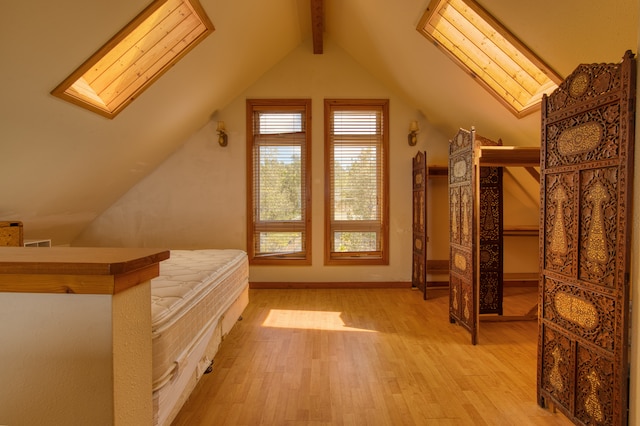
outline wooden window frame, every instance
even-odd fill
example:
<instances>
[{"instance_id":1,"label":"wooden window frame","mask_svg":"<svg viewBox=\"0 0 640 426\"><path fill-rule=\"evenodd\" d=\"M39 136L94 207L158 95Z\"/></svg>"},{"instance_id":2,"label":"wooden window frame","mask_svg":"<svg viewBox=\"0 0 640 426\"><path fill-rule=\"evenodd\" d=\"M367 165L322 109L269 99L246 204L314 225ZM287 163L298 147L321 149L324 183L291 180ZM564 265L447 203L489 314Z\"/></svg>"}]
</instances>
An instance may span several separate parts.
<instances>
[{"instance_id":1,"label":"wooden window frame","mask_svg":"<svg viewBox=\"0 0 640 426\"><path fill-rule=\"evenodd\" d=\"M247 251L250 264L257 265L311 265L311 259L311 154L311 99L248 99L246 103L247 167ZM265 230L266 223L261 223L256 220L259 202L254 199L256 172L254 168L254 157L255 149L259 146L255 142L257 136L254 132L254 116L256 112L290 112L303 111L305 128L304 143L304 157L300 162L304 169L302 186L304 191L302 202L303 217L299 224L283 223L281 231L302 230L304 236L302 244L304 249L301 253L291 254L267 253L262 254L257 252L256 231ZM270 230L277 230L277 223L269 222Z\"/></svg>"},{"instance_id":2,"label":"wooden window frame","mask_svg":"<svg viewBox=\"0 0 640 426\"><path fill-rule=\"evenodd\" d=\"M325 194L325 222L324 265L389 265L389 198L389 99L325 99L324 108ZM333 133L332 124L334 111L356 111L358 110L376 110L381 112L381 154L379 171L382 175L380 197L382 204L379 221L333 221L332 182L333 170ZM368 252L337 252L332 249L333 233L337 230L364 231L374 229L380 237L379 250Z\"/></svg>"}]
</instances>

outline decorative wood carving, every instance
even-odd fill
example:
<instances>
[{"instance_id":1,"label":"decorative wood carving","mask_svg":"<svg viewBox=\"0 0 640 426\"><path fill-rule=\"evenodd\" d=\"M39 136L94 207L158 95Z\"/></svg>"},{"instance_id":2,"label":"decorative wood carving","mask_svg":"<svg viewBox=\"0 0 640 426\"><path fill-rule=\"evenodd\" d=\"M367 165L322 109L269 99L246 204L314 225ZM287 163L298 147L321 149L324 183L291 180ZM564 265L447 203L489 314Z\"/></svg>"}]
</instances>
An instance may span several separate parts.
<instances>
[{"instance_id":1,"label":"decorative wood carving","mask_svg":"<svg viewBox=\"0 0 640 426\"><path fill-rule=\"evenodd\" d=\"M426 195L428 171L426 163L426 152L419 151L413 159L413 255L412 278L412 286L422 291L425 301L427 297L427 284L426 280L427 274L427 245L428 238L426 234L427 220Z\"/></svg>"},{"instance_id":2,"label":"decorative wood carving","mask_svg":"<svg viewBox=\"0 0 640 426\"><path fill-rule=\"evenodd\" d=\"M476 344L477 336L478 314L493 313L502 314L503 278L503 260L502 178L502 169L498 167L482 167L478 165L479 147L499 144L476 134L475 130L468 131L461 128L450 142L449 165L450 235L450 322L457 322L471 333L472 344Z\"/></svg>"},{"instance_id":3,"label":"decorative wood carving","mask_svg":"<svg viewBox=\"0 0 640 426\"><path fill-rule=\"evenodd\" d=\"M480 194L478 194L480 204L479 209L480 214L479 223L479 272L480 276L479 295L479 314L497 314L502 315L503 311L503 192L502 184L503 180L503 169L499 167L480 167Z\"/></svg>"},{"instance_id":4,"label":"decorative wood carving","mask_svg":"<svg viewBox=\"0 0 640 426\"><path fill-rule=\"evenodd\" d=\"M541 232L540 257L542 276L540 295L541 314L538 347L538 399L541 406L550 400L576 424L622 425L627 423L628 392L629 274L630 247L628 241L633 173L635 82L635 58L628 51L620 64L581 64L552 94L543 98L542 110L541 179Z\"/></svg>"},{"instance_id":5,"label":"decorative wood carving","mask_svg":"<svg viewBox=\"0 0 640 426\"><path fill-rule=\"evenodd\" d=\"M451 323L456 322L468 330L471 334L471 341L475 344L477 332L475 294L473 245L474 241L473 230L473 152L473 136L472 132L461 129L450 141L449 150L449 199L450 207L449 211L450 235L450 281L449 314Z\"/></svg>"}]
</instances>

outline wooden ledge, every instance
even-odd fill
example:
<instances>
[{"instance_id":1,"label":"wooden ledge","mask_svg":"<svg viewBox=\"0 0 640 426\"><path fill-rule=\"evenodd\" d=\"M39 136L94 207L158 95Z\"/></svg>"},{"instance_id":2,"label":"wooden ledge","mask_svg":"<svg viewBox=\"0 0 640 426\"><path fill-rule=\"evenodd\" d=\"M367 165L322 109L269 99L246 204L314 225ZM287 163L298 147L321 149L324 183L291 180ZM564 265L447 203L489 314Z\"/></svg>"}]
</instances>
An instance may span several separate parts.
<instances>
[{"instance_id":1,"label":"wooden ledge","mask_svg":"<svg viewBox=\"0 0 640 426\"><path fill-rule=\"evenodd\" d=\"M426 268L427 274L444 274L449 275L449 259L439 260L434 260L428 259L426 264Z\"/></svg>"},{"instance_id":2,"label":"wooden ledge","mask_svg":"<svg viewBox=\"0 0 640 426\"><path fill-rule=\"evenodd\" d=\"M41 249L22 247L0 247L0 292L47 293L108 294L114 294L159 276L159 262L168 259L170 255L169 250L163 249L130 248L102 248L56 247Z\"/></svg>"},{"instance_id":3,"label":"wooden ledge","mask_svg":"<svg viewBox=\"0 0 640 426\"><path fill-rule=\"evenodd\" d=\"M428 176L429 178L438 177L448 177L448 166L430 165L428 167Z\"/></svg>"},{"instance_id":4,"label":"wooden ledge","mask_svg":"<svg viewBox=\"0 0 640 426\"><path fill-rule=\"evenodd\" d=\"M508 166L517 167L535 167L540 165L540 147L502 146L483 146L478 150L479 162L481 166L508 167Z\"/></svg>"},{"instance_id":5,"label":"wooden ledge","mask_svg":"<svg viewBox=\"0 0 640 426\"><path fill-rule=\"evenodd\" d=\"M503 236L539 236L539 226L503 226Z\"/></svg>"}]
</instances>

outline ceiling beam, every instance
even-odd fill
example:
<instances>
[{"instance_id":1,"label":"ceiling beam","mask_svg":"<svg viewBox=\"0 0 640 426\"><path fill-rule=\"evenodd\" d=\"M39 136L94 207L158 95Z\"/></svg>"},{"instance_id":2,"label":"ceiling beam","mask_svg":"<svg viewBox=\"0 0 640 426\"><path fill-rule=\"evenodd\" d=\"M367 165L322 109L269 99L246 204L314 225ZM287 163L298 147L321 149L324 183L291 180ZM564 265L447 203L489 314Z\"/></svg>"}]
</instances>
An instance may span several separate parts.
<instances>
[{"instance_id":1,"label":"ceiling beam","mask_svg":"<svg viewBox=\"0 0 640 426\"><path fill-rule=\"evenodd\" d=\"M311 24L312 28L313 48L313 54L323 54L323 39L324 25L323 0L311 0Z\"/></svg>"}]
</instances>

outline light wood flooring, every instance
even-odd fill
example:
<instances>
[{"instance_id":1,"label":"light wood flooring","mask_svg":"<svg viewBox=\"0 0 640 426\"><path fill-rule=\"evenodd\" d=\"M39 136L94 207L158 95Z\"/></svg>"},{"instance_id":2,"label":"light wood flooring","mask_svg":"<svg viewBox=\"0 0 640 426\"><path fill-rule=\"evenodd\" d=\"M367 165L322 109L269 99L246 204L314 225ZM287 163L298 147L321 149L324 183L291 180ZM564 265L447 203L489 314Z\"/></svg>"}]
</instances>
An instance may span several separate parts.
<instances>
[{"instance_id":1,"label":"light wood flooring","mask_svg":"<svg viewBox=\"0 0 640 426\"><path fill-rule=\"evenodd\" d=\"M332 289L270 290L250 290L250 302L242 317L223 342L214 362L213 373L204 376L174 422L173 426L190 425L519 425L571 425L567 418L539 407L536 402L536 371L537 325L536 321L498 322L480 322L479 345L471 346L469 336L460 326L449 323L447 309L448 292L441 289L432 290L426 302L418 291L407 289ZM533 288L505 288L505 315L523 315L536 303L537 289Z\"/></svg>"}]
</instances>

